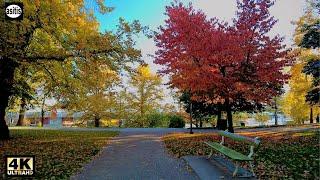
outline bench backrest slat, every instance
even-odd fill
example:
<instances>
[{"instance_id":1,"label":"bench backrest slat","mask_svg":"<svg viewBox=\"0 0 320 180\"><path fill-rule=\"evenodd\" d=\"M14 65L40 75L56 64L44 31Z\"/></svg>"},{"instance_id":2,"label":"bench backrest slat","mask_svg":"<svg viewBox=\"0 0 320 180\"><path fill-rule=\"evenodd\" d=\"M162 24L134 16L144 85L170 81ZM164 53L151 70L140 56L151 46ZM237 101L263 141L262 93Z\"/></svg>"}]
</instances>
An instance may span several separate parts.
<instances>
[{"instance_id":1,"label":"bench backrest slat","mask_svg":"<svg viewBox=\"0 0 320 180\"><path fill-rule=\"evenodd\" d=\"M255 145L255 146L259 145L260 141L260 140L253 138L248 137L239 135L240 134L236 134L225 131L218 131L218 134L222 136L230 138L236 141L239 141L244 142L251 145Z\"/></svg>"}]
</instances>

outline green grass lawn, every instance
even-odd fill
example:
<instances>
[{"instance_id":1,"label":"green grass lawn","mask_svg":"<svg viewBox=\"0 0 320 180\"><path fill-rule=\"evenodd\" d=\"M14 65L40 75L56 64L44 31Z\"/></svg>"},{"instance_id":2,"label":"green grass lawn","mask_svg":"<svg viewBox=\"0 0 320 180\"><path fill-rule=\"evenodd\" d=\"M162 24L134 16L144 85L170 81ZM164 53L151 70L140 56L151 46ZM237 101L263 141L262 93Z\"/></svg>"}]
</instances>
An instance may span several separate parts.
<instances>
[{"instance_id":1,"label":"green grass lawn","mask_svg":"<svg viewBox=\"0 0 320 180\"><path fill-rule=\"evenodd\" d=\"M319 179L320 159L320 141L319 137L320 135L319 131L311 131L296 133L277 133L266 131L261 131L259 132L252 132L240 133L246 136L256 137L257 136L261 138L262 142L255 155L255 171L259 179ZM209 155L210 149L202 142L207 141L213 141L220 142L220 138L216 133L206 134L192 134L194 135L178 133L176 134L170 134L164 137L163 140L169 152L178 157L189 155ZM226 145L246 154L248 154L249 147L241 143L236 143L231 140L227 140ZM248 165L244 164L244 167L248 168Z\"/></svg>"},{"instance_id":2,"label":"green grass lawn","mask_svg":"<svg viewBox=\"0 0 320 180\"><path fill-rule=\"evenodd\" d=\"M109 138L118 134L117 132L101 131L70 131L58 130L16 129L10 131L12 139L4 142L0 148L0 155L35 155L36 161L36 174L35 179L66 179L81 169L84 164L89 162L93 157L99 153L103 146L106 146ZM4 169L4 158L0 158L0 173L2 176Z\"/></svg>"}]
</instances>

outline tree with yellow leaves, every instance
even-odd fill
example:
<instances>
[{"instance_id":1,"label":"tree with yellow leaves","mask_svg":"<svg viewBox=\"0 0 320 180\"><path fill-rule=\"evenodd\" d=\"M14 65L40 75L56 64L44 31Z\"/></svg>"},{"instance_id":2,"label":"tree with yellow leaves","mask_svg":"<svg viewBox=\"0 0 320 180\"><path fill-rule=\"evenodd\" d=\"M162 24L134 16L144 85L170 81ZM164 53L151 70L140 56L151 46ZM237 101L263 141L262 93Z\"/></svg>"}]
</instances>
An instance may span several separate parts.
<instances>
[{"instance_id":1,"label":"tree with yellow leaves","mask_svg":"<svg viewBox=\"0 0 320 180\"><path fill-rule=\"evenodd\" d=\"M115 71L125 68L126 70L129 63L139 61L141 55L140 51L134 48L133 34L137 33L141 30L141 26L136 22L129 24L121 19L118 32L107 32L103 33L99 32L99 24L94 16L93 9L86 6L84 0L63 1L59 0L44 1L38 0L23 0L24 5L23 20L19 21L12 21L6 20L4 15L0 17L0 50L0 139L9 139L9 130L6 124L5 119L6 110L10 97L14 95L15 89L14 79L16 69L20 68L22 64L28 65L32 63L41 64L46 68L48 62L56 61L61 62L70 60L87 61L93 58L107 61L109 68ZM95 7L98 6L101 13L111 12L112 8L104 7L104 0L94 0ZM4 9L4 3L0 3L0 8Z\"/></svg>"},{"instance_id":2,"label":"tree with yellow leaves","mask_svg":"<svg viewBox=\"0 0 320 180\"><path fill-rule=\"evenodd\" d=\"M289 85L290 89L284 96L281 102L281 106L282 110L285 114L293 119L295 123L303 124L305 120L307 120L309 116L310 109L310 105L306 102L306 98L305 97L312 84L311 79L311 77L306 75L307 74L302 73L302 70L304 66L304 62L299 62L292 66L290 71L291 77L289 81Z\"/></svg>"},{"instance_id":3,"label":"tree with yellow leaves","mask_svg":"<svg viewBox=\"0 0 320 180\"><path fill-rule=\"evenodd\" d=\"M54 77L58 77L56 83L57 87L55 89L54 96L57 100L60 107L75 112L81 112L82 115L80 123L85 123L90 120L94 120L94 127L100 127L100 120L104 118L110 118L113 114L115 110L116 97L115 93L116 93L115 87L120 81L119 77L116 71L110 69L108 65L103 61L92 59L83 63L76 63L73 61L67 61L62 64L55 64L57 67L52 73Z\"/></svg>"},{"instance_id":4,"label":"tree with yellow leaves","mask_svg":"<svg viewBox=\"0 0 320 180\"><path fill-rule=\"evenodd\" d=\"M291 74L292 76L289 82L290 89L284 98L283 103L283 108L285 113L293 118L296 122L301 123L308 119L308 115L309 117L310 123L313 123L313 114L317 114L319 117L319 89L318 84L319 80L316 64L319 64L320 55L319 50L314 46L319 45L319 40L316 36L320 33L316 33L311 35L309 34L306 40L306 30L312 25L314 25L320 22L320 20L317 15L318 11L316 7L319 6L319 2L313 0L309 0L307 8L304 15L295 23L297 25L295 31L294 37L294 41L298 48L292 51L297 54L297 60L295 65L291 69ZM308 45L304 44L308 41ZM316 49L311 49L312 46Z\"/></svg>"},{"instance_id":5,"label":"tree with yellow leaves","mask_svg":"<svg viewBox=\"0 0 320 180\"><path fill-rule=\"evenodd\" d=\"M146 118L148 113L150 113L160 107L160 101L163 97L163 93L161 89L161 85L162 81L158 74L152 73L150 67L147 65L140 65L135 72L131 74L129 84L134 89L129 93L128 100L131 108L131 112L134 115L132 119L127 122L127 126L144 127L148 127L148 122Z\"/></svg>"}]
</instances>

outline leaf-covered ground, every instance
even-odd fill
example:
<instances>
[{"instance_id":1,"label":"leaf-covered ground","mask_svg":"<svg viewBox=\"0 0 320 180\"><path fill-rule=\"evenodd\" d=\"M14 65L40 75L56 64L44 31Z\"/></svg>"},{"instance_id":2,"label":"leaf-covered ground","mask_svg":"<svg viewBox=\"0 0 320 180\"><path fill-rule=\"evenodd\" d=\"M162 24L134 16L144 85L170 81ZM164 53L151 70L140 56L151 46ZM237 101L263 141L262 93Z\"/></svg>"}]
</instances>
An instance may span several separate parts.
<instances>
[{"instance_id":1,"label":"leaf-covered ground","mask_svg":"<svg viewBox=\"0 0 320 180\"><path fill-rule=\"evenodd\" d=\"M255 137L257 136L261 138L262 142L255 155L255 171L259 179L319 179L320 161L320 142L319 137L320 135L319 131L310 131L297 133L260 131L261 132L247 132L239 133L248 136ZM206 134L192 134L194 135L178 133L179 134L170 134L164 137L163 140L168 150L176 156L179 157L187 155L209 155L210 149L202 142L207 141L215 141L220 142L220 138L216 133ZM248 146L241 143L237 143L227 139L226 145L232 148L247 154L249 149ZM248 164L243 164L243 166L248 168Z\"/></svg>"},{"instance_id":2,"label":"leaf-covered ground","mask_svg":"<svg viewBox=\"0 0 320 180\"><path fill-rule=\"evenodd\" d=\"M93 158L93 156L97 155L101 148L106 145L109 138L118 134L117 132L99 131L74 131L52 130L36 130L21 129L10 131L12 139L2 142L0 149L0 155L35 155L36 161L36 174L35 179L67 179L76 172L81 169L82 166ZM0 158L0 179L4 172L4 158Z\"/></svg>"}]
</instances>

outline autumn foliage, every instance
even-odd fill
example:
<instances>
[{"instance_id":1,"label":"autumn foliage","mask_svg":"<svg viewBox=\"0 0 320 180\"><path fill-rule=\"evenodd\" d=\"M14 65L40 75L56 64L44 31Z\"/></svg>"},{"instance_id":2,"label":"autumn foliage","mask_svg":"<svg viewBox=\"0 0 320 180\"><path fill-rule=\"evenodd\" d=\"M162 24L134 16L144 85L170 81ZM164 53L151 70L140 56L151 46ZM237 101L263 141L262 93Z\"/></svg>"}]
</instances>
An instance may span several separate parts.
<instances>
[{"instance_id":1,"label":"autumn foliage","mask_svg":"<svg viewBox=\"0 0 320 180\"><path fill-rule=\"evenodd\" d=\"M165 25L160 27L155 39L158 48L155 61L158 64L165 65L162 73L171 75L171 81L172 85L182 91L192 92L194 99L204 99L213 104L222 103L228 117L229 131L233 131L232 124L232 111L235 111L234 104L252 104L253 108L257 104L267 104L274 96L279 94L282 86L286 81L289 76L281 71L289 62L286 56L287 52L281 43L283 39L279 36L271 37L267 34L272 28L276 21L269 13L269 8L274 4L269 0L258 1L254 0L238 0L236 16L233 20L233 24L222 22L215 18L210 19L201 11L195 10L191 4L185 6L181 3L176 4L166 7L166 14L169 18L165 21Z\"/></svg>"},{"instance_id":2,"label":"autumn foliage","mask_svg":"<svg viewBox=\"0 0 320 180\"><path fill-rule=\"evenodd\" d=\"M101 65L106 66L110 69L118 73L122 70L127 70L132 63L140 62L141 52L135 48L133 37L143 29L136 20L130 24L121 19L119 21L119 25L116 31L100 33L99 28L99 24L94 15L94 9L98 10L102 13L110 12L113 8L105 7L104 1L98 0L93 1L98 5L93 8L86 6L85 0L65 1L56 0L48 1L35 1L23 0L24 8L23 21L8 21L3 18L6 16L0 16L0 85L0 139L9 139L9 130L5 120L6 111L10 98L20 95L16 92L21 85L29 85L25 83L16 82L17 77L15 73L18 69L29 68L36 72L42 71L48 77L50 77L55 74L56 69L53 64L57 64L57 62L66 63L71 62L73 70L78 68L82 70L80 66L89 62L94 61L98 62L97 67ZM62 87L60 82L55 83L53 76L50 80L45 78L45 85L53 81L52 85ZM91 100L96 101L96 97L105 98L100 94L92 97ZM66 83L69 92L75 87ZM24 74L34 75L36 73L26 71ZM94 71L92 66L92 69L87 71L87 76ZM5 10L4 3L0 3L0 8ZM88 84L91 79L78 84ZM41 87L39 88L48 89L58 92L55 89ZM77 72L73 72L73 77L78 76ZM58 70L58 74L64 70L63 66L61 71ZM93 84L99 86L102 82ZM61 77L66 80L67 75ZM81 90L83 95L86 90ZM96 116L98 120L101 115ZM89 64L94 66L94 63Z\"/></svg>"}]
</instances>

